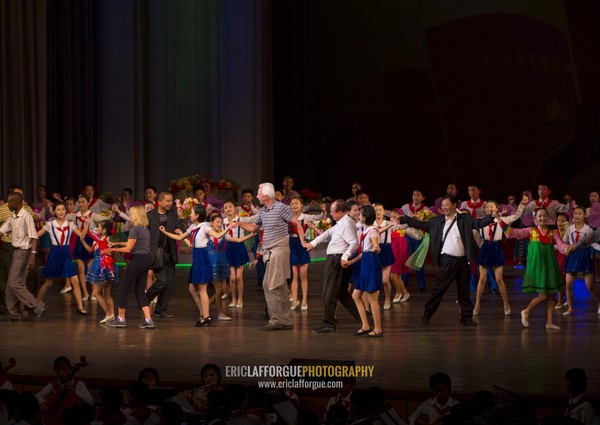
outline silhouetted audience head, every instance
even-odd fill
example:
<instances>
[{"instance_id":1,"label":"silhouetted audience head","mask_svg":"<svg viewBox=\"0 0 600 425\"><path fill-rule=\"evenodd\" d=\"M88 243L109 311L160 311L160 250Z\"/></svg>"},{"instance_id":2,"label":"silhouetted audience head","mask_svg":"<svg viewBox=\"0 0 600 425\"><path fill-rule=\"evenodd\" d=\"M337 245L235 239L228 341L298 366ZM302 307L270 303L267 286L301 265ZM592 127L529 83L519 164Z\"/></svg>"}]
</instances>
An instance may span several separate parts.
<instances>
[{"instance_id":1,"label":"silhouetted audience head","mask_svg":"<svg viewBox=\"0 0 600 425\"><path fill-rule=\"evenodd\" d=\"M155 369L150 367L146 367L139 372L138 377L138 381L142 382L147 385L149 389L160 386L160 379L158 371Z\"/></svg>"},{"instance_id":2,"label":"silhouetted audience head","mask_svg":"<svg viewBox=\"0 0 600 425\"><path fill-rule=\"evenodd\" d=\"M343 425L347 423L348 417L348 409L344 406L340 404L332 404L326 414L325 421L325 425Z\"/></svg>"},{"instance_id":3,"label":"silhouetted audience head","mask_svg":"<svg viewBox=\"0 0 600 425\"><path fill-rule=\"evenodd\" d=\"M70 406L62 413L61 417L62 425L84 425L89 422L89 413L84 407L80 406Z\"/></svg>"},{"instance_id":4,"label":"silhouetted audience head","mask_svg":"<svg viewBox=\"0 0 600 425\"><path fill-rule=\"evenodd\" d=\"M183 408L178 404L174 402L165 402L161 405L160 412L161 424L168 425L181 425L184 421L184 415Z\"/></svg>"},{"instance_id":5,"label":"silhouetted audience head","mask_svg":"<svg viewBox=\"0 0 600 425\"><path fill-rule=\"evenodd\" d=\"M571 395L578 395L584 393L587 389L587 378L586 373L583 369L579 368L574 368L566 371L564 375L565 380L567 385L567 393Z\"/></svg>"},{"instance_id":6,"label":"silhouetted audience head","mask_svg":"<svg viewBox=\"0 0 600 425\"><path fill-rule=\"evenodd\" d=\"M296 425L320 425L320 419L318 415L312 410L307 409L303 409L298 411L296 421Z\"/></svg>"},{"instance_id":7,"label":"silhouetted audience head","mask_svg":"<svg viewBox=\"0 0 600 425\"><path fill-rule=\"evenodd\" d=\"M226 387L225 391L228 397L230 404L232 410L242 410L247 399L247 394L246 390L244 386L239 384L231 384Z\"/></svg>"},{"instance_id":8,"label":"silhouetted audience head","mask_svg":"<svg viewBox=\"0 0 600 425\"><path fill-rule=\"evenodd\" d=\"M203 366L200 373L201 375L201 381L203 385L214 384L220 384L221 380L221 371L219 367L215 364L208 363Z\"/></svg>"}]
</instances>

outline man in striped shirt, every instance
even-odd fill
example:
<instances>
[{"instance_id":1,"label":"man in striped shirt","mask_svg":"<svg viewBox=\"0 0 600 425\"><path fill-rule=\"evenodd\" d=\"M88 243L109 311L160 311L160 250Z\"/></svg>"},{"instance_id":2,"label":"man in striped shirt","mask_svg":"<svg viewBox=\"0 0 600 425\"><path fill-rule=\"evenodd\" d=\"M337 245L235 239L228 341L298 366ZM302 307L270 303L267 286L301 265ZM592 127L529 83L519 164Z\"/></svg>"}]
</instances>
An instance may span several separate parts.
<instances>
[{"instance_id":1,"label":"man in striped shirt","mask_svg":"<svg viewBox=\"0 0 600 425\"><path fill-rule=\"evenodd\" d=\"M301 225L295 217L289 206L275 200L275 193L274 186L270 183L261 183L258 188L257 198L263 206L259 211L254 223L244 223L237 221L232 223L235 227L239 226L245 230L256 233L262 228L264 232L262 254L266 269L263 281L263 288L270 318L269 322L263 330L287 330L293 327L287 284L287 280L290 276L289 224L296 226L300 239L304 241L304 233Z\"/></svg>"}]
</instances>

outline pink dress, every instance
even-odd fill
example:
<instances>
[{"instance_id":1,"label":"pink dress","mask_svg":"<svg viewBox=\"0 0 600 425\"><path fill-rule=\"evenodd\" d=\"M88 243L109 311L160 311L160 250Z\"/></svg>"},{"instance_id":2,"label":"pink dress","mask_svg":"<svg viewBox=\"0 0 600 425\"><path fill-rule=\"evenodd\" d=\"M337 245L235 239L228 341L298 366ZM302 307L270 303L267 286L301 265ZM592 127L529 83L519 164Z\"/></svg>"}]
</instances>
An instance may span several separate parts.
<instances>
[{"instance_id":1,"label":"pink dress","mask_svg":"<svg viewBox=\"0 0 600 425\"><path fill-rule=\"evenodd\" d=\"M408 259L410 255L408 246L408 242L404 234L406 231L398 229L393 231L391 235L391 246L395 261L391 266L391 273L403 274L407 274L414 271L405 265L406 260Z\"/></svg>"}]
</instances>

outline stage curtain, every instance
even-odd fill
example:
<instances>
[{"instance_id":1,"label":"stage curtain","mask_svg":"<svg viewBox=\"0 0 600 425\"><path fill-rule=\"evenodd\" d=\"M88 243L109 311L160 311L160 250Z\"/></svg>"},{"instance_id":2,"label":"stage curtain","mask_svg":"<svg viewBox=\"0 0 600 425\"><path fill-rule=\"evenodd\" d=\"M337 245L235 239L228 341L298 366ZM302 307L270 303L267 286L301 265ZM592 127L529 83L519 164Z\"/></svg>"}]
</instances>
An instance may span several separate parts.
<instances>
[{"instance_id":1,"label":"stage curtain","mask_svg":"<svg viewBox=\"0 0 600 425\"><path fill-rule=\"evenodd\" d=\"M0 191L0 198L5 198L8 185L17 184L23 185L26 194L33 193L36 184L44 182L46 172L47 110L47 93L46 2L31 0L0 0Z\"/></svg>"}]
</instances>

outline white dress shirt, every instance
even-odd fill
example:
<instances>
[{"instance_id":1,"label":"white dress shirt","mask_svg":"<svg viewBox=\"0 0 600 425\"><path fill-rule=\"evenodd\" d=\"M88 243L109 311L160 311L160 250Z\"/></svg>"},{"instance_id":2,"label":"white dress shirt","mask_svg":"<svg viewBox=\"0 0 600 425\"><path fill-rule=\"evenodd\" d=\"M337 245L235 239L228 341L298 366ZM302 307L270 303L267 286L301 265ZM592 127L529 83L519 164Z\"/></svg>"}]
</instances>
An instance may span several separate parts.
<instances>
[{"instance_id":1,"label":"white dress shirt","mask_svg":"<svg viewBox=\"0 0 600 425\"><path fill-rule=\"evenodd\" d=\"M457 223L454 223L448 232L448 229L448 228L453 222L457 217L456 215L452 217L446 216L445 221L443 232L442 236L447 234L446 238L443 242L441 253L457 257L465 257L465 250L464 246L458 227Z\"/></svg>"},{"instance_id":2,"label":"white dress shirt","mask_svg":"<svg viewBox=\"0 0 600 425\"><path fill-rule=\"evenodd\" d=\"M16 215L13 211L8 221L0 228L0 232L4 235L12 231L12 246L18 249L31 249L31 239L38 239L34 221L32 215L23 208L22 207Z\"/></svg>"},{"instance_id":3,"label":"white dress shirt","mask_svg":"<svg viewBox=\"0 0 600 425\"><path fill-rule=\"evenodd\" d=\"M327 230L312 241L310 244L315 247L322 242L329 242L326 253L329 255L342 254L342 260L349 260L357 250L358 245L358 241L356 233L356 223L346 214L332 227Z\"/></svg>"}]
</instances>

